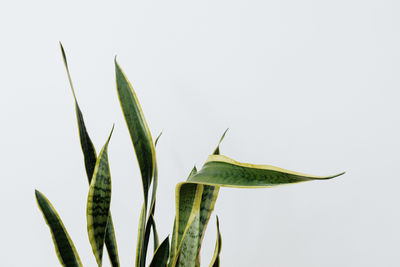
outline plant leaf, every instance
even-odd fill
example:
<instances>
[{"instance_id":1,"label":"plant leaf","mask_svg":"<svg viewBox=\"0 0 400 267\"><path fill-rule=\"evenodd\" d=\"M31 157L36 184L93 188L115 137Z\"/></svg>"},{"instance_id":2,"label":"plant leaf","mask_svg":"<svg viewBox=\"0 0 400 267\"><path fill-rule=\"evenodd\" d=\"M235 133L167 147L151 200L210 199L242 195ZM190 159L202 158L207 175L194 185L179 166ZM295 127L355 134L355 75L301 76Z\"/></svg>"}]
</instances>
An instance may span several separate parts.
<instances>
[{"instance_id":1,"label":"plant leaf","mask_svg":"<svg viewBox=\"0 0 400 267\"><path fill-rule=\"evenodd\" d=\"M84 159L87 176L89 183L89 185L94 171L96 160L96 154L94 146L90 138L85 125L82 113L78 104L73 85L68 66L68 65L65 51L60 41L60 46L64 63L75 102L75 108L78 125L79 134L82 151L84 155Z\"/></svg>"},{"instance_id":2,"label":"plant leaf","mask_svg":"<svg viewBox=\"0 0 400 267\"><path fill-rule=\"evenodd\" d=\"M117 245L114 228L111 214L111 210L109 213L105 236L105 243L108 253L110 261L112 267L118 267L120 266Z\"/></svg>"},{"instance_id":3,"label":"plant leaf","mask_svg":"<svg viewBox=\"0 0 400 267\"><path fill-rule=\"evenodd\" d=\"M344 174L344 172L342 173L330 176L315 176L287 170L269 165L260 165L241 163L222 155L210 155L203 167L198 173L187 180L190 182L204 184L208 185L241 188L259 188L270 187L287 184L296 183L314 180L324 180L333 178Z\"/></svg>"},{"instance_id":4,"label":"plant leaf","mask_svg":"<svg viewBox=\"0 0 400 267\"><path fill-rule=\"evenodd\" d=\"M95 148L87 131L84 120L83 115L77 101L68 66L68 65L65 51L60 41L60 46L64 63L74 98L75 104L75 108L78 126L79 135L81 147L84 157L85 167L88 181L90 186L90 184L93 174L95 167L97 158ZM107 250L109 255L110 261L113 267L120 267L117 245L115 236L115 232L110 212L110 217L107 226L105 238L105 242Z\"/></svg>"},{"instance_id":5,"label":"plant leaf","mask_svg":"<svg viewBox=\"0 0 400 267\"><path fill-rule=\"evenodd\" d=\"M217 186L204 185L200 207L199 211L195 219L189 229L184 239L180 256L179 263L182 266L193 266L197 267L200 266L200 253L202 241L204 237L205 231L207 225L215 205L218 195L219 191L219 187ZM214 155L220 153L219 147L225 136L228 130L227 128L222 135L218 144L216 148L213 153ZM189 176L188 180L198 172L195 166Z\"/></svg>"},{"instance_id":6,"label":"plant leaf","mask_svg":"<svg viewBox=\"0 0 400 267\"><path fill-rule=\"evenodd\" d=\"M229 129L228 127L224 132L220 139L220 140L216 148L213 153L215 155L219 155L220 153L220 148L219 150L220 145L224 138L226 134Z\"/></svg>"},{"instance_id":7,"label":"plant leaf","mask_svg":"<svg viewBox=\"0 0 400 267\"><path fill-rule=\"evenodd\" d=\"M203 190L203 185L183 182L184 183L178 183L176 187L176 217L175 224L176 222L175 233L174 248L171 248L173 251L174 256L173 261L169 263L171 266L175 266L178 264L178 260L184 238L196 216L200 208L201 198Z\"/></svg>"},{"instance_id":8,"label":"plant leaf","mask_svg":"<svg viewBox=\"0 0 400 267\"><path fill-rule=\"evenodd\" d=\"M210 264L210 267L219 267L220 265L220 260L219 256L221 251L222 241L222 240L219 227L219 220L217 215L216 219L217 231L217 239L216 243L213 257Z\"/></svg>"},{"instance_id":9,"label":"plant leaf","mask_svg":"<svg viewBox=\"0 0 400 267\"><path fill-rule=\"evenodd\" d=\"M136 258L135 265L136 267L140 267L144 265L142 256L143 246L145 234L146 218L146 209L145 204L143 204L140 215L138 233L137 245L136 250Z\"/></svg>"},{"instance_id":10,"label":"plant leaf","mask_svg":"<svg viewBox=\"0 0 400 267\"><path fill-rule=\"evenodd\" d=\"M41 211L48 226L49 226L58 259L63 266L75 266L82 267L82 263L73 243L61 219L56 211L50 202L42 193L35 189L35 194L36 200Z\"/></svg>"},{"instance_id":11,"label":"plant leaf","mask_svg":"<svg viewBox=\"0 0 400 267\"><path fill-rule=\"evenodd\" d=\"M142 249L141 262L141 266L143 267L145 266L147 251L149 241L150 233L153 223L153 218L152 214L154 206L153 204L152 209L149 214L149 218L148 219L145 227L145 231L143 241Z\"/></svg>"},{"instance_id":12,"label":"plant leaf","mask_svg":"<svg viewBox=\"0 0 400 267\"><path fill-rule=\"evenodd\" d=\"M157 247L153 256L153 258L149 266L150 267L163 267L167 266L167 264L169 253L169 237L167 237L161 244L159 247Z\"/></svg>"},{"instance_id":13,"label":"plant leaf","mask_svg":"<svg viewBox=\"0 0 400 267\"><path fill-rule=\"evenodd\" d=\"M172 266L173 262L176 252L176 244L177 228L176 217L175 215L174 221L172 234L171 245L171 250L169 256L169 262L168 266ZM197 173L197 169L196 166L194 166L191 171L188 177L190 177Z\"/></svg>"},{"instance_id":14,"label":"plant leaf","mask_svg":"<svg viewBox=\"0 0 400 267\"><path fill-rule=\"evenodd\" d=\"M155 162L154 172L153 183L153 188L151 200L151 205L150 210L149 221L151 216L152 217L151 222L151 224L153 231L154 252L159 245L159 240L154 217L156 200L156 195L158 183L158 171L157 162ZM156 137L154 147L156 147L159 139L161 137L162 133L162 132Z\"/></svg>"},{"instance_id":15,"label":"plant leaf","mask_svg":"<svg viewBox=\"0 0 400 267\"><path fill-rule=\"evenodd\" d=\"M205 230L215 205L217 198L219 190L219 186L214 186L204 185L200 206L200 208L197 214L195 219L189 229L184 239L180 256L179 261L180 266L200 266L200 252L202 241L204 237Z\"/></svg>"},{"instance_id":16,"label":"plant leaf","mask_svg":"<svg viewBox=\"0 0 400 267\"><path fill-rule=\"evenodd\" d=\"M116 60L115 59L116 81L118 94L120 102L127 125L136 154L141 173L143 186L145 206L147 207L148 192L154 172L155 162L156 162L155 151L151 135L140 105L136 95L131 85Z\"/></svg>"},{"instance_id":17,"label":"plant leaf","mask_svg":"<svg viewBox=\"0 0 400 267\"><path fill-rule=\"evenodd\" d=\"M102 266L102 257L106 230L110 210L111 192L111 179L107 151L113 128L106 142L101 151L97 160L93 176L90 184L87 205L87 227L89 238L98 266Z\"/></svg>"}]
</instances>

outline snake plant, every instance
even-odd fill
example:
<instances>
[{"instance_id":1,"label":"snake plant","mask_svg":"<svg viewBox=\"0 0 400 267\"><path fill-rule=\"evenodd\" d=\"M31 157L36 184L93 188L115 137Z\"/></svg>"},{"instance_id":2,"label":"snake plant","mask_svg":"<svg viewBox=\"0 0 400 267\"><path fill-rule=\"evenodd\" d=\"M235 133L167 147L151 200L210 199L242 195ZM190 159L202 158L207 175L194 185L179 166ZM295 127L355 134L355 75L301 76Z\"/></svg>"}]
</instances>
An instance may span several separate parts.
<instances>
[{"instance_id":1,"label":"snake plant","mask_svg":"<svg viewBox=\"0 0 400 267\"><path fill-rule=\"evenodd\" d=\"M120 66L115 59L116 86L121 106L137 158L141 175L143 190L144 200L140 215L135 262L136 267L151 267L200 266L200 250L205 231L219 193L220 187L251 188L264 188L307 181L331 179L344 173L328 176L314 176L287 170L272 166L241 163L221 154L219 146L225 135L226 130L217 147L209 157L203 167L199 170L194 167L186 180L177 184L175 192L175 219L171 239L167 236L160 244L154 217L158 177L155 148L159 135L154 143L137 97L134 90ZM61 51L64 63L74 98L80 140L89 187L87 201L87 230L90 243L98 266L102 266L103 248L105 244L112 267L120 266L116 240L110 207L111 191L111 178L109 166L107 148L112 134L112 130L101 151L97 154L85 126L84 119L77 100L68 67L65 52L60 42ZM50 230L60 263L64 266L82 266L81 260L67 231L55 209L44 195L36 190L35 194L38 205ZM218 216L217 218L217 237L215 249L210 266L220 266L221 239ZM152 231L155 251L150 263L146 265L146 257Z\"/></svg>"}]
</instances>

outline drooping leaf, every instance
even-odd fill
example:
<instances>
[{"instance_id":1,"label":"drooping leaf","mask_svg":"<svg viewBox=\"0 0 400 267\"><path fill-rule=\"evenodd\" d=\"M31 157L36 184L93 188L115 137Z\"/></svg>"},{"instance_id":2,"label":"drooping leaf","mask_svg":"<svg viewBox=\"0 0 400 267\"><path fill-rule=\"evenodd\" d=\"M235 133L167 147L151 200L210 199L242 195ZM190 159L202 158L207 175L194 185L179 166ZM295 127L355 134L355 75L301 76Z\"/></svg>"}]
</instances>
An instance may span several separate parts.
<instances>
[{"instance_id":1,"label":"drooping leaf","mask_svg":"<svg viewBox=\"0 0 400 267\"><path fill-rule=\"evenodd\" d=\"M148 192L154 172L155 162L156 162L155 151L151 135L140 105L132 86L116 60L115 59L116 81L118 94L120 102L132 141L137 157L141 173L143 186L145 206L147 207Z\"/></svg>"},{"instance_id":2,"label":"drooping leaf","mask_svg":"<svg viewBox=\"0 0 400 267\"><path fill-rule=\"evenodd\" d=\"M87 131L86 128L82 112L78 104L73 85L69 70L65 51L61 43L60 44L63 60L66 70L74 98L75 104L75 108L78 126L79 135L81 147L84 157L85 167L88 181L90 186L90 184L93 174L95 167L97 158L95 148ZM115 232L110 212L110 217L107 226L105 238L105 242L107 250L109 255L110 261L113 267L120 267L117 245L115 236Z\"/></svg>"},{"instance_id":3,"label":"drooping leaf","mask_svg":"<svg viewBox=\"0 0 400 267\"><path fill-rule=\"evenodd\" d=\"M108 160L108 153L107 155L108 145L112 134L112 130L106 142L101 151L97 160L93 176L90 184L87 205L87 229L89 238L98 266L102 266L102 257L106 230L110 210L111 192L111 178Z\"/></svg>"},{"instance_id":4,"label":"drooping leaf","mask_svg":"<svg viewBox=\"0 0 400 267\"><path fill-rule=\"evenodd\" d=\"M208 185L241 188L261 188L302 182L316 180L324 180L333 178L345 174L342 173L330 176L315 176L287 170L269 165L260 165L241 163L222 155L210 155L203 167L198 173L187 180L190 182Z\"/></svg>"},{"instance_id":5,"label":"drooping leaf","mask_svg":"<svg viewBox=\"0 0 400 267\"><path fill-rule=\"evenodd\" d=\"M194 220L200 208L201 198L203 190L203 185L198 184L186 183L179 183L176 187L176 217L175 221L176 225L175 230L175 239L173 243L175 247L171 249L174 256L173 260L168 264L171 266L177 266L178 262L179 255L182 247L183 240L185 236L188 231L190 226Z\"/></svg>"},{"instance_id":6,"label":"drooping leaf","mask_svg":"<svg viewBox=\"0 0 400 267\"><path fill-rule=\"evenodd\" d=\"M220 258L219 256L221 251L222 241L221 235L219 227L219 220L217 215L216 219L217 231L217 238L214 253L213 257L210 264L210 267L219 267L220 265Z\"/></svg>"},{"instance_id":7,"label":"drooping leaf","mask_svg":"<svg viewBox=\"0 0 400 267\"><path fill-rule=\"evenodd\" d=\"M36 200L41 211L48 226L49 226L58 259L63 266L74 267L82 267L82 263L73 243L61 219L56 211L50 202L42 193L35 189L35 194Z\"/></svg>"},{"instance_id":8,"label":"drooping leaf","mask_svg":"<svg viewBox=\"0 0 400 267\"><path fill-rule=\"evenodd\" d=\"M150 267L166 267L167 265L168 258L169 254L169 237L167 237L161 244L159 247L157 247L153 256L153 258L149 266Z\"/></svg>"}]
</instances>

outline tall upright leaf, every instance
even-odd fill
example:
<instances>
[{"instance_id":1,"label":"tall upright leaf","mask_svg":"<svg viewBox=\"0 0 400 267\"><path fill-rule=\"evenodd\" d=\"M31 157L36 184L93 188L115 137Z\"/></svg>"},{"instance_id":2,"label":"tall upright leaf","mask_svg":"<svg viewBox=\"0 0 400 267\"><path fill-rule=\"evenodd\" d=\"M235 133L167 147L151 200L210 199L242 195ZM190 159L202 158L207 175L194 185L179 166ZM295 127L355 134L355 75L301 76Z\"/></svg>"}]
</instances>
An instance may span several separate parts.
<instances>
[{"instance_id":1,"label":"tall upright leaf","mask_svg":"<svg viewBox=\"0 0 400 267\"><path fill-rule=\"evenodd\" d=\"M85 167L88 181L90 186L90 184L93 174L95 167L97 158L95 148L87 131L86 128L83 116L76 97L71 77L69 70L65 50L60 42L60 46L64 63L68 77L73 95L75 104L75 108L78 126L79 135L81 147L84 157ZM117 245L114 228L112 220L111 213L108 221L105 238L105 242L107 250L109 255L110 261L113 267L120 267Z\"/></svg>"},{"instance_id":2,"label":"tall upright leaf","mask_svg":"<svg viewBox=\"0 0 400 267\"><path fill-rule=\"evenodd\" d=\"M221 251L222 241L221 235L219 227L219 220L217 215L216 219L217 231L217 238L214 253L213 257L210 264L210 267L219 267L220 265L220 260L219 256Z\"/></svg>"},{"instance_id":3,"label":"tall upright leaf","mask_svg":"<svg viewBox=\"0 0 400 267\"><path fill-rule=\"evenodd\" d=\"M49 201L42 193L35 189L35 194L36 200L41 211L48 226L49 226L58 259L63 266L72 267L82 267L82 264L78 254L72 241L61 219L56 211Z\"/></svg>"},{"instance_id":4,"label":"tall upright leaf","mask_svg":"<svg viewBox=\"0 0 400 267\"><path fill-rule=\"evenodd\" d=\"M219 186L204 185L200 207L199 211L191 225L184 239L180 256L179 262L179 266L196 267L200 266L200 254L201 246L204 236L207 225L214 208L218 196L219 190ZM222 135L216 148L212 154L216 155L220 154L220 146L228 130L227 128ZM188 180L198 172L194 168L189 176Z\"/></svg>"},{"instance_id":5,"label":"tall upright leaf","mask_svg":"<svg viewBox=\"0 0 400 267\"><path fill-rule=\"evenodd\" d=\"M136 251L135 266L137 267L141 267L145 265L145 257L143 257L143 250L145 238L146 228L146 208L144 202L143 204L140 215L139 222L138 233Z\"/></svg>"},{"instance_id":6,"label":"tall upright leaf","mask_svg":"<svg viewBox=\"0 0 400 267\"><path fill-rule=\"evenodd\" d=\"M103 249L110 208L111 194L111 178L107 153L108 145L112 134L112 130L106 142L101 151L97 160L93 176L90 184L87 205L87 227L89 238L98 266L102 266L102 259Z\"/></svg>"},{"instance_id":7,"label":"tall upright leaf","mask_svg":"<svg viewBox=\"0 0 400 267\"><path fill-rule=\"evenodd\" d=\"M155 162L154 172L152 193L151 200L150 212L148 220L150 221L151 219L151 225L153 232L153 241L154 251L156 250L159 245L159 240L155 221L154 217L156 200L156 196L158 184L158 171L157 162ZM156 147L159 139L161 137L162 133L162 131L156 138L154 143L154 147Z\"/></svg>"},{"instance_id":8,"label":"tall upright leaf","mask_svg":"<svg viewBox=\"0 0 400 267\"><path fill-rule=\"evenodd\" d=\"M146 121L137 97L132 86L116 60L115 59L116 82L118 95L123 112L137 157L141 173L143 186L145 206L147 207L148 196L148 192L154 172L155 162L155 152L151 135Z\"/></svg>"},{"instance_id":9,"label":"tall upright leaf","mask_svg":"<svg viewBox=\"0 0 400 267\"><path fill-rule=\"evenodd\" d=\"M173 255L172 261L170 261L169 266L177 266L184 238L188 231L198 212L200 208L202 192L203 192L203 185L199 184L187 183L179 183L176 187L176 216L174 230L175 231L174 236L175 240L173 241L174 247L171 247L171 252Z\"/></svg>"}]
</instances>

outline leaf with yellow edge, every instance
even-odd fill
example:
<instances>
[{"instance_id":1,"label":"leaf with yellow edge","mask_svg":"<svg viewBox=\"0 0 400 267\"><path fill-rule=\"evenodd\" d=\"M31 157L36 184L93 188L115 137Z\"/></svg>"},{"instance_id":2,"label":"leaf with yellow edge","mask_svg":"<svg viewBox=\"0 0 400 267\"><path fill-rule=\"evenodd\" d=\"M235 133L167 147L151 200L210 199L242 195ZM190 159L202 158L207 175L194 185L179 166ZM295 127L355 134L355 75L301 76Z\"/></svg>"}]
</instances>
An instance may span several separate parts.
<instances>
[{"instance_id":1,"label":"leaf with yellow edge","mask_svg":"<svg viewBox=\"0 0 400 267\"><path fill-rule=\"evenodd\" d=\"M319 176L309 175L280 168L268 165L260 165L241 163L222 155L210 155L202 169L188 179L189 182L215 186L231 187L238 188L263 188L308 181L332 179L343 174L345 172L330 176Z\"/></svg>"},{"instance_id":2,"label":"leaf with yellow edge","mask_svg":"<svg viewBox=\"0 0 400 267\"><path fill-rule=\"evenodd\" d=\"M200 207L199 211L191 225L184 239L180 255L179 266L196 267L200 266L200 253L202 241L204 237L205 232L208 222L213 211L218 196L219 190L219 186L204 185ZM220 154L220 145L224 138L228 130L227 128L222 135L216 148L212 154ZM190 174L188 180L198 172L195 167Z\"/></svg>"},{"instance_id":3,"label":"leaf with yellow edge","mask_svg":"<svg viewBox=\"0 0 400 267\"><path fill-rule=\"evenodd\" d=\"M216 243L213 257L210 264L210 267L219 267L220 265L220 260L219 256L221 251L222 241L221 235L219 227L219 221L218 216L216 216L217 234L217 239Z\"/></svg>"},{"instance_id":4,"label":"leaf with yellow edge","mask_svg":"<svg viewBox=\"0 0 400 267\"><path fill-rule=\"evenodd\" d=\"M192 171L186 183L204 184L199 212L198 212L182 242L182 248L179 255L178 266L196 267L200 266L199 254L205 227L206 226L210 215L214 207L220 186L240 188L262 188L314 180L321 180L334 178L344 173L331 176L318 176L308 175L279 168L267 165L260 165L241 163L235 161L225 156L218 154L220 153L219 146L226 133L226 130L213 154L209 158L200 171Z\"/></svg>"},{"instance_id":5,"label":"leaf with yellow edge","mask_svg":"<svg viewBox=\"0 0 400 267\"><path fill-rule=\"evenodd\" d=\"M43 215L46 222L50 229L57 256L60 262L63 266L72 267L82 267L82 264L78 254L72 241L61 219L56 211L49 201L42 193L35 189L35 196L39 207Z\"/></svg>"},{"instance_id":6,"label":"leaf with yellow edge","mask_svg":"<svg viewBox=\"0 0 400 267\"><path fill-rule=\"evenodd\" d=\"M145 207L147 208L148 194L149 189L154 173L154 169L156 160L155 155L155 151L151 135L141 107L132 86L116 60L115 59L116 82L118 95L123 113L126 121L133 145L135 150L141 173L143 186Z\"/></svg>"},{"instance_id":7,"label":"leaf with yellow edge","mask_svg":"<svg viewBox=\"0 0 400 267\"><path fill-rule=\"evenodd\" d=\"M84 156L84 160L87 177L90 186L91 181L95 167L97 158L95 148L87 131L84 120L83 115L77 101L73 85L68 66L68 65L65 51L60 41L60 46L64 63L70 84L74 99L75 103L75 108L78 126L79 135L81 147ZM115 232L112 220L111 213L110 214L106 230L105 241L106 247L108 252L110 261L113 267L120 267L117 245L116 241Z\"/></svg>"},{"instance_id":8,"label":"leaf with yellow edge","mask_svg":"<svg viewBox=\"0 0 400 267\"><path fill-rule=\"evenodd\" d=\"M169 266L177 266L180 252L182 247L183 240L198 212L200 208L201 198L203 190L203 185L190 183L178 183L176 187L175 193L176 201L176 213L174 235L175 240L173 241L174 247L171 248L171 253L173 253L173 260L169 262Z\"/></svg>"},{"instance_id":9,"label":"leaf with yellow edge","mask_svg":"<svg viewBox=\"0 0 400 267\"><path fill-rule=\"evenodd\" d=\"M108 155L107 153L108 145L112 134L113 128L110 134L98 157L94 171L93 177L90 184L87 202L87 227L90 243L97 262L98 266L102 266L102 259L104 243L110 208L111 194L111 178L108 160Z\"/></svg>"},{"instance_id":10,"label":"leaf with yellow edge","mask_svg":"<svg viewBox=\"0 0 400 267\"><path fill-rule=\"evenodd\" d=\"M145 259L144 259L142 254L145 235L146 217L146 208L144 203L141 210L139 221L138 234L136 252L135 266L138 267L144 266Z\"/></svg>"}]
</instances>

